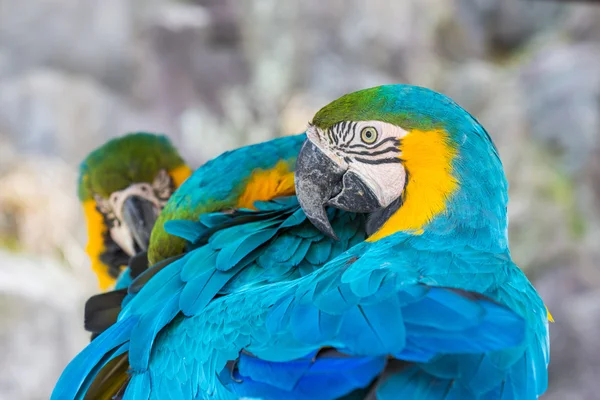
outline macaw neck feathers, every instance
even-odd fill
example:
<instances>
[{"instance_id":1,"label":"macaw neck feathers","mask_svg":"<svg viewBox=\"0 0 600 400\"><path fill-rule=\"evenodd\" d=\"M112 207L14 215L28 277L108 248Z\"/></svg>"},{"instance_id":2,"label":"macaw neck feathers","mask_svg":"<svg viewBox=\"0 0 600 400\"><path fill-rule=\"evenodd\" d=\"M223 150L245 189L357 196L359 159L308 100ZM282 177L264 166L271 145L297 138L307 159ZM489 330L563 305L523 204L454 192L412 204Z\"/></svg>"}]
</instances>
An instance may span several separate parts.
<instances>
[{"instance_id":1,"label":"macaw neck feathers","mask_svg":"<svg viewBox=\"0 0 600 400\"><path fill-rule=\"evenodd\" d=\"M366 240L375 241L400 231L407 231L417 234L423 233L423 227L446 209L447 201L460 185L452 172L452 163L457 154L457 150L451 145L446 132L442 130L426 131L412 130L402 139L401 148L401 155L408 177L403 195L403 203L375 233Z\"/></svg>"}]
</instances>

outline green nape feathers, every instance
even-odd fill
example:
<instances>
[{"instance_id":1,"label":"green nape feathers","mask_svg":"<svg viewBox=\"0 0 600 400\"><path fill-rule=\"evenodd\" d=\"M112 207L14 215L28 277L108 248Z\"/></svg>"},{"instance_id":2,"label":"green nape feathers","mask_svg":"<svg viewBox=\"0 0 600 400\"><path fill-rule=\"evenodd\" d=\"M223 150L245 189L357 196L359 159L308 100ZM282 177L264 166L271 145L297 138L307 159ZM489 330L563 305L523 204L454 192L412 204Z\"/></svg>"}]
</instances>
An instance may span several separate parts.
<instances>
[{"instance_id":1,"label":"green nape feathers","mask_svg":"<svg viewBox=\"0 0 600 400\"><path fill-rule=\"evenodd\" d=\"M152 182L161 169L171 170L185 163L168 138L164 136L141 132L131 134L113 139L91 153L81 164L78 189L78 196L82 202L93 198L94 193L106 198L112 193L125 188L134 183L145 182Z\"/></svg>"}]
</instances>

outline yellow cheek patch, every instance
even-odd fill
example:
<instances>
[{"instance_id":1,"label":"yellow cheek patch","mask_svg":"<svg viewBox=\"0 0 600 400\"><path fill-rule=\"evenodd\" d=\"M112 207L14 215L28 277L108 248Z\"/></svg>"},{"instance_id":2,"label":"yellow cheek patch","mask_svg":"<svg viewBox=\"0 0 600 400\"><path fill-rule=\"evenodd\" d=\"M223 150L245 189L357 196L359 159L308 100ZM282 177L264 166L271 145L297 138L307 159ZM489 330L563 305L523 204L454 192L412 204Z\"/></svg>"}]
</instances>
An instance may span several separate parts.
<instances>
[{"instance_id":1,"label":"yellow cheek patch","mask_svg":"<svg viewBox=\"0 0 600 400\"><path fill-rule=\"evenodd\" d=\"M243 208L254 209L254 201L267 201L277 197L295 195L294 177L294 173L290 171L290 167L291 161L279 161L274 168L267 170L258 169L252 173L237 203L237 208Z\"/></svg>"},{"instance_id":2,"label":"yellow cheek patch","mask_svg":"<svg viewBox=\"0 0 600 400\"><path fill-rule=\"evenodd\" d=\"M168 172L171 177L176 188L177 188L192 174L192 170L186 165L181 165L169 171Z\"/></svg>"},{"instance_id":3,"label":"yellow cheek patch","mask_svg":"<svg viewBox=\"0 0 600 400\"><path fill-rule=\"evenodd\" d=\"M108 289L115 283L115 279L108 274L108 267L100 261L100 256L104 250L104 242L103 235L106 230L102 215L96 210L96 202L93 200L87 200L83 203L83 207L87 225L88 242L86 247L86 251L91 260L92 268L98 277L100 290L104 291Z\"/></svg>"},{"instance_id":4,"label":"yellow cheek patch","mask_svg":"<svg viewBox=\"0 0 600 400\"><path fill-rule=\"evenodd\" d=\"M428 131L412 130L402 139L401 146L403 165L408 174L408 178L403 195L404 202L397 212L391 216L388 220L380 229L367 239L367 241L376 241L399 231L411 231L415 234L421 234L423 226L430 222L434 217L445 210L447 199L458 189L458 182L452 174L452 162L458 152L450 143L447 132L440 130Z\"/></svg>"}]
</instances>

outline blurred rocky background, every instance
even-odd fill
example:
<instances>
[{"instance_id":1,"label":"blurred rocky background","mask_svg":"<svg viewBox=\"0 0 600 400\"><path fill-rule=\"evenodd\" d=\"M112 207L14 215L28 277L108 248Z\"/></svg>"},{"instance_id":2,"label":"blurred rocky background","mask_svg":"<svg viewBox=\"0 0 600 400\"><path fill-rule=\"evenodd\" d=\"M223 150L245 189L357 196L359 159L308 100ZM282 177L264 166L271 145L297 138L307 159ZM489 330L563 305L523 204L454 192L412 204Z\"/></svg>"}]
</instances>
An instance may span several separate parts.
<instances>
[{"instance_id":1,"label":"blurred rocky background","mask_svg":"<svg viewBox=\"0 0 600 400\"><path fill-rule=\"evenodd\" d=\"M46 399L63 367L89 339L81 328L83 301L97 288L83 249L86 237L75 189L78 162L91 150L108 139L131 130L167 132L194 167L225 150L277 136L301 132L312 115L321 106L347 92L378 84L403 82L431 87L453 97L484 124L497 143L511 184L510 233L514 258L531 275L557 321L551 326L552 356L550 387L545 398L556 400L597 399L600 392L600 201L600 6L584 3L523 0L301 0L227 0L177 1L157 0L0 0L0 355L0 399Z\"/></svg>"}]
</instances>

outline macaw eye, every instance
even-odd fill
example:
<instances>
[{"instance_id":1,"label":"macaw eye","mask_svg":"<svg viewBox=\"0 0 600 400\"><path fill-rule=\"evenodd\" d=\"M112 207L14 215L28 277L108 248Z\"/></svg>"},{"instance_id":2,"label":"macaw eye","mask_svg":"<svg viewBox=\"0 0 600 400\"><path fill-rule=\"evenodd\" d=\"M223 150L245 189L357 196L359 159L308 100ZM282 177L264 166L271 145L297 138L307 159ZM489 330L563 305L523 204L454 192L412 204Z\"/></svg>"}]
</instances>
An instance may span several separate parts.
<instances>
[{"instance_id":1,"label":"macaw eye","mask_svg":"<svg viewBox=\"0 0 600 400\"><path fill-rule=\"evenodd\" d=\"M361 139L364 143L368 144L372 144L373 143L377 140L378 134L377 130L373 127L366 127L361 130Z\"/></svg>"}]
</instances>

